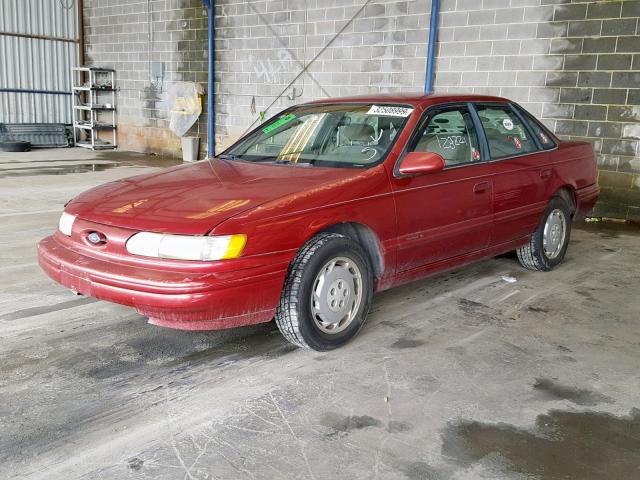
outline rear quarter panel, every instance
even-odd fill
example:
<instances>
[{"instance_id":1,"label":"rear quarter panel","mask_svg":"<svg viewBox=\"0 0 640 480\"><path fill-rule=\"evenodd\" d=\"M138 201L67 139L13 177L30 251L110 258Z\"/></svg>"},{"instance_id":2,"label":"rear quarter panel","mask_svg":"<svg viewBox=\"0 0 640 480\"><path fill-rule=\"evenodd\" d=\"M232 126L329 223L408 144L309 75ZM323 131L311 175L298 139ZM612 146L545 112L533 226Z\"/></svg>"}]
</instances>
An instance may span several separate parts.
<instances>
[{"instance_id":1,"label":"rear quarter panel","mask_svg":"<svg viewBox=\"0 0 640 480\"><path fill-rule=\"evenodd\" d=\"M550 153L550 160L553 165L553 176L548 185L547 194L549 198L562 187L569 186L573 190L578 209L584 209L585 205L580 206L581 192L590 191L590 209L597 198L597 169L595 153L590 143L574 141L560 141L557 149Z\"/></svg>"}]
</instances>

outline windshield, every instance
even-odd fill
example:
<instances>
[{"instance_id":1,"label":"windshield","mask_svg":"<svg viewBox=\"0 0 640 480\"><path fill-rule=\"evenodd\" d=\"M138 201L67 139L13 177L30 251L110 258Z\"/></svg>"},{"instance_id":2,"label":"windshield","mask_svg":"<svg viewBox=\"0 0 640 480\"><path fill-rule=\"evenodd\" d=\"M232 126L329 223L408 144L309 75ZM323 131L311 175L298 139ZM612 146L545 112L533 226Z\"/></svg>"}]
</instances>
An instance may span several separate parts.
<instances>
[{"instance_id":1,"label":"windshield","mask_svg":"<svg viewBox=\"0 0 640 480\"><path fill-rule=\"evenodd\" d=\"M268 162L307 166L350 167L365 167L378 163L384 159L413 109L403 105L367 104L332 104L328 105L308 105L294 108L275 117L222 154L220 158L259 162Z\"/></svg>"}]
</instances>

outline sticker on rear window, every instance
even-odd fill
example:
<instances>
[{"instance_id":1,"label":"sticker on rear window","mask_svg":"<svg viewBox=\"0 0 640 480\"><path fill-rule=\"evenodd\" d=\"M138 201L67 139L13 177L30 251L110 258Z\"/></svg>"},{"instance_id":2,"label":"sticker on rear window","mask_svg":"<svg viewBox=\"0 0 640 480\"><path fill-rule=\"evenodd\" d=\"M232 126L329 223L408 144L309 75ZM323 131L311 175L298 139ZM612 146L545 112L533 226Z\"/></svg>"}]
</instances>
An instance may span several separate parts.
<instances>
[{"instance_id":1,"label":"sticker on rear window","mask_svg":"<svg viewBox=\"0 0 640 480\"><path fill-rule=\"evenodd\" d=\"M278 119L266 127L261 130L266 134L278 128L283 125L292 121L296 119L296 115L290 113Z\"/></svg>"},{"instance_id":2,"label":"sticker on rear window","mask_svg":"<svg viewBox=\"0 0 640 480\"><path fill-rule=\"evenodd\" d=\"M522 148L522 144L519 138L510 136L506 138L508 139L506 140L513 142L516 149L519 150Z\"/></svg>"},{"instance_id":3,"label":"sticker on rear window","mask_svg":"<svg viewBox=\"0 0 640 480\"><path fill-rule=\"evenodd\" d=\"M399 117L407 117L411 114L413 110L412 108L392 106L384 106L372 105L367 114L370 115L388 116Z\"/></svg>"},{"instance_id":4,"label":"sticker on rear window","mask_svg":"<svg viewBox=\"0 0 640 480\"><path fill-rule=\"evenodd\" d=\"M502 121L502 124L505 129L509 131L513 130L514 126L512 119L506 118Z\"/></svg>"}]
</instances>

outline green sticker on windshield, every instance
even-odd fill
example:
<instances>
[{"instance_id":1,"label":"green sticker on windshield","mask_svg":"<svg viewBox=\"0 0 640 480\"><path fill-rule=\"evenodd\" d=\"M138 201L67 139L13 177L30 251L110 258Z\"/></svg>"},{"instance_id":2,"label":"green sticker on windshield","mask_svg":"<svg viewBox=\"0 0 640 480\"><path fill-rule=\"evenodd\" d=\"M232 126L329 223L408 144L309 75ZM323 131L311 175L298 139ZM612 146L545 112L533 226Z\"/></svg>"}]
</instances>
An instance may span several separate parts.
<instances>
[{"instance_id":1,"label":"green sticker on windshield","mask_svg":"<svg viewBox=\"0 0 640 480\"><path fill-rule=\"evenodd\" d=\"M290 113L280 118L266 127L261 130L266 134L276 129L285 124L290 122L296 118L295 114Z\"/></svg>"}]
</instances>

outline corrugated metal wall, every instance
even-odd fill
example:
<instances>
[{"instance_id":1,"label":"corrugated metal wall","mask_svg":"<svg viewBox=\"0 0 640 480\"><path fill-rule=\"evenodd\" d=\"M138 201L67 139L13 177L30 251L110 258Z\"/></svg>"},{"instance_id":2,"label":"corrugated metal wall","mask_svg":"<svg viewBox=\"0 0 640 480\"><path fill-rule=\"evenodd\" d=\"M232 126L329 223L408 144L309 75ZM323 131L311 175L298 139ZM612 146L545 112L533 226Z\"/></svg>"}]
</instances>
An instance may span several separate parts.
<instances>
[{"instance_id":1,"label":"corrugated metal wall","mask_svg":"<svg viewBox=\"0 0 640 480\"><path fill-rule=\"evenodd\" d=\"M63 40L78 40L77 13L77 0L0 0L0 123L72 123L71 100L71 67L78 64L78 42ZM8 90L35 90L41 93L6 91ZM56 39L31 38L27 36L55 37ZM17 36L10 34L21 34L26 36Z\"/></svg>"}]
</instances>

